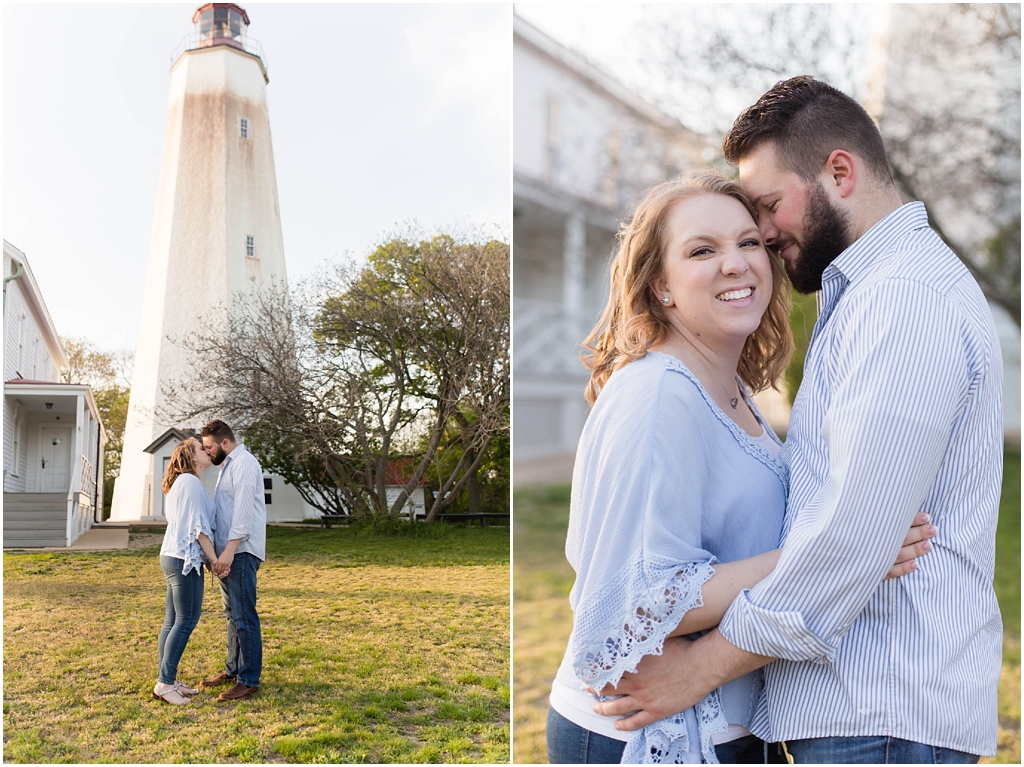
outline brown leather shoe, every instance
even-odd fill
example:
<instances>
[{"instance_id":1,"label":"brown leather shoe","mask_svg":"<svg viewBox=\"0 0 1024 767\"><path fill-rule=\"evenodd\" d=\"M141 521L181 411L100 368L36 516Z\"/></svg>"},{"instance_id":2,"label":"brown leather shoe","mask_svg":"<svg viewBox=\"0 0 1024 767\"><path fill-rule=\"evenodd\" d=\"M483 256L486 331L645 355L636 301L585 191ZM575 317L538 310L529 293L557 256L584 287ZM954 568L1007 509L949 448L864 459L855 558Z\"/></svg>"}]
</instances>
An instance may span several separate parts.
<instances>
[{"instance_id":1,"label":"brown leather shoe","mask_svg":"<svg viewBox=\"0 0 1024 767\"><path fill-rule=\"evenodd\" d=\"M241 683L236 683L233 687L219 695L218 699L223 701L240 700L251 696L258 692L259 687L249 687Z\"/></svg>"},{"instance_id":2,"label":"brown leather shoe","mask_svg":"<svg viewBox=\"0 0 1024 767\"><path fill-rule=\"evenodd\" d=\"M224 671L215 676L201 681L200 686L205 688L218 686L229 683L235 682L235 677L229 676Z\"/></svg>"}]
</instances>

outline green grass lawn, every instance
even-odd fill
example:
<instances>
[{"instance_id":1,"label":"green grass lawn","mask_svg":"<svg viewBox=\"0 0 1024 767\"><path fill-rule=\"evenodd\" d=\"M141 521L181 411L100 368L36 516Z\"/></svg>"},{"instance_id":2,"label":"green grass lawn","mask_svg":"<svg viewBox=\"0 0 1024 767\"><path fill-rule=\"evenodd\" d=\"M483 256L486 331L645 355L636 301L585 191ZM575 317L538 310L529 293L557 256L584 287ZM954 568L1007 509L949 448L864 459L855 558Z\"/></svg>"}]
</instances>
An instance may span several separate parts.
<instances>
[{"instance_id":1,"label":"green grass lawn","mask_svg":"<svg viewBox=\"0 0 1024 767\"><path fill-rule=\"evenodd\" d=\"M155 762L484 763L509 762L509 528L436 527L424 537L412 538L351 529L268 528L267 560L259 571L259 606L264 636L264 663L260 693L245 701L225 704L203 691L188 706L173 707L150 697L156 678L156 643L164 612L165 583L157 561L159 548L97 553L8 553L4 555L4 678L3 729L5 762ZM207 578L204 613L180 663L178 678L192 684L223 669L226 635L218 591Z\"/></svg>"},{"instance_id":2,"label":"green grass lawn","mask_svg":"<svg viewBox=\"0 0 1024 767\"><path fill-rule=\"evenodd\" d=\"M565 486L518 492L514 495L513 532L514 558L514 754L515 763L546 763L544 732L550 686L562 657L572 627L567 598L575 577L564 556L565 531L568 519L569 488ZM997 757L981 759L983 763L1020 764L1020 491L1021 453L1006 453L998 534L995 584L1004 622L1003 670L999 691L1000 736Z\"/></svg>"}]
</instances>

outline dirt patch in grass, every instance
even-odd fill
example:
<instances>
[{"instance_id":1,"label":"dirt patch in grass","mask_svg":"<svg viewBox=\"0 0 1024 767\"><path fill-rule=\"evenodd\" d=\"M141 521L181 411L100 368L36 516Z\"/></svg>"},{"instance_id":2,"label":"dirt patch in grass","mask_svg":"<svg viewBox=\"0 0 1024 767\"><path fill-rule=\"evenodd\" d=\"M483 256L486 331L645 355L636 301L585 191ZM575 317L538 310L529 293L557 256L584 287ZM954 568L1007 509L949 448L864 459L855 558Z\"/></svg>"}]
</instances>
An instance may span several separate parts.
<instances>
[{"instance_id":1,"label":"dirt patch in grass","mask_svg":"<svg viewBox=\"0 0 1024 767\"><path fill-rule=\"evenodd\" d=\"M129 536L128 550L137 550L161 546L163 541L164 533L137 532L131 532Z\"/></svg>"}]
</instances>

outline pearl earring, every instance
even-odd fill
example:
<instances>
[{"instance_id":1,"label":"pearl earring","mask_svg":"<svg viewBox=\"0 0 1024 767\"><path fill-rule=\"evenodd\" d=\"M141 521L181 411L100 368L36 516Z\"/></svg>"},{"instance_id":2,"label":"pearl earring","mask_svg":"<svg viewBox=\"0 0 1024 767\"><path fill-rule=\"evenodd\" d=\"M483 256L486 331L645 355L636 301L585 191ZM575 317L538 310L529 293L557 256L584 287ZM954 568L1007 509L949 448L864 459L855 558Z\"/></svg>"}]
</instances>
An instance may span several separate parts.
<instances>
[{"instance_id":1,"label":"pearl earring","mask_svg":"<svg viewBox=\"0 0 1024 767\"><path fill-rule=\"evenodd\" d=\"M671 300L669 296L665 296L660 299L662 303L667 305L670 301Z\"/></svg>"}]
</instances>

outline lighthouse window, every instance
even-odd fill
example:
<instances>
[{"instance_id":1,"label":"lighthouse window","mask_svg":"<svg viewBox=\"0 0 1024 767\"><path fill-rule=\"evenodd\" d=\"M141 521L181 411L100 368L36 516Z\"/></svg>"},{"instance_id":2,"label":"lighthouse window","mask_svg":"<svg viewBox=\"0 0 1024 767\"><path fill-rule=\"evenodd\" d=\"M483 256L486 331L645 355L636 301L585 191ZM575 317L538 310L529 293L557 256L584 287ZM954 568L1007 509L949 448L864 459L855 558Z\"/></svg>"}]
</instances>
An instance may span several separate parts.
<instances>
[{"instance_id":1,"label":"lighthouse window","mask_svg":"<svg viewBox=\"0 0 1024 767\"><path fill-rule=\"evenodd\" d=\"M249 138L249 126L247 118L240 118L240 134L242 138Z\"/></svg>"},{"instance_id":2,"label":"lighthouse window","mask_svg":"<svg viewBox=\"0 0 1024 767\"><path fill-rule=\"evenodd\" d=\"M246 235L246 255L249 257L255 257L255 245L254 236L250 235Z\"/></svg>"}]
</instances>

